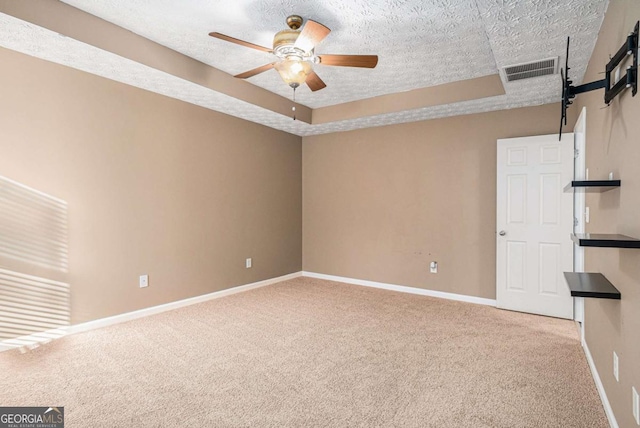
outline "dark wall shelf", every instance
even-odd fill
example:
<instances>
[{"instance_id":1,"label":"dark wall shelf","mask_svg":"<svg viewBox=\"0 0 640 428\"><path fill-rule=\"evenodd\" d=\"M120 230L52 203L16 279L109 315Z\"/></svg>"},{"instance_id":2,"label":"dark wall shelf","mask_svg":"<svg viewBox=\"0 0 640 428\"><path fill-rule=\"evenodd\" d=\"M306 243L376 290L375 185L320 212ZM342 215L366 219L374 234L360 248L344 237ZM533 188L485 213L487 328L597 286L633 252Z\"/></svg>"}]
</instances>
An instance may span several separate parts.
<instances>
[{"instance_id":1,"label":"dark wall shelf","mask_svg":"<svg viewBox=\"0 0 640 428\"><path fill-rule=\"evenodd\" d=\"M621 187L621 180L589 180L587 181L573 181L564 187L564 192L572 192L578 189L582 189L586 192L596 193L603 192L617 188Z\"/></svg>"},{"instance_id":2,"label":"dark wall shelf","mask_svg":"<svg viewBox=\"0 0 640 428\"><path fill-rule=\"evenodd\" d=\"M622 248L640 248L640 240L635 238L617 234L600 234L584 233L582 234L572 234L571 237L576 244L583 247Z\"/></svg>"},{"instance_id":3,"label":"dark wall shelf","mask_svg":"<svg viewBox=\"0 0 640 428\"><path fill-rule=\"evenodd\" d=\"M564 275L571 292L571 296L576 297L600 298L609 299L621 299L621 293L600 273L586 273L564 272Z\"/></svg>"},{"instance_id":4,"label":"dark wall shelf","mask_svg":"<svg viewBox=\"0 0 640 428\"><path fill-rule=\"evenodd\" d=\"M621 294L606 277L600 273L587 273L563 272L572 296L577 297L612 299L621 300ZM640 239L618 234L602 234L580 233L571 235L572 240L578 245L582 247L621 248L640 248ZM586 180L584 181L571 181L564 189L565 192L573 192L577 190L584 192L595 193L600 193L621 187L621 180Z\"/></svg>"}]
</instances>

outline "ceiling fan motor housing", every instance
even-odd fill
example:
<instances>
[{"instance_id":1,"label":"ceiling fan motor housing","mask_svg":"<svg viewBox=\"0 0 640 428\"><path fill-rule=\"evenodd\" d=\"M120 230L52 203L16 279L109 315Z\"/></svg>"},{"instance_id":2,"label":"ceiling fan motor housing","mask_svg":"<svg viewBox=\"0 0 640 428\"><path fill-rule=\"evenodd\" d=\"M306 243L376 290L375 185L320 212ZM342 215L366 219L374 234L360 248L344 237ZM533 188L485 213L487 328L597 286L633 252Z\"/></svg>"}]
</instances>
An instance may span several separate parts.
<instances>
[{"instance_id":1,"label":"ceiling fan motor housing","mask_svg":"<svg viewBox=\"0 0 640 428\"><path fill-rule=\"evenodd\" d=\"M301 60L310 58L312 54L294 46L297 39L300 34L300 30L287 29L279 32L274 36L273 45L273 53L280 58L283 59L293 56L297 57Z\"/></svg>"},{"instance_id":2,"label":"ceiling fan motor housing","mask_svg":"<svg viewBox=\"0 0 640 428\"><path fill-rule=\"evenodd\" d=\"M313 50L307 52L300 48L294 46L301 32L300 29L304 20L298 15L292 15L287 18L287 25L291 28L280 31L275 34L273 41L273 52L279 59L309 60L313 62L314 56Z\"/></svg>"}]
</instances>

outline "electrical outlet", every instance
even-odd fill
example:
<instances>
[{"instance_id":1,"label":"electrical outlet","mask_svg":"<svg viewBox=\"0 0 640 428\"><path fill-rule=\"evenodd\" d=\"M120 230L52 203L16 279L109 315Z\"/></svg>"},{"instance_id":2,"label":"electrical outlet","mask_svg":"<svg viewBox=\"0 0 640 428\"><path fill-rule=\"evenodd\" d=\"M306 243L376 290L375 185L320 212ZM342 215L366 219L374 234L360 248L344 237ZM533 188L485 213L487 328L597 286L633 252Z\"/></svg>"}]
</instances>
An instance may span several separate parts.
<instances>
[{"instance_id":1,"label":"electrical outlet","mask_svg":"<svg viewBox=\"0 0 640 428\"><path fill-rule=\"evenodd\" d=\"M614 350L613 355L613 373L615 378L618 383L619 381L619 359L617 354Z\"/></svg>"},{"instance_id":2,"label":"electrical outlet","mask_svg":"<svg viewBox=\"0 0 640 428\"><path fill-rule=\"evenodd\" d=\"M613 180L614 178L614 174L615 173L611 172L609 174L609 180Z\"/></svg>"},{"instance_id":3,"label":"electrical outlet","mask_svg":"<svg viewBox=\"0 0 640 428\"><path fill-rule=\"evenodd\" d=\"M617 67L615 70L614 75L614 84L618 82L620 80L620 76L621 70L620 72L621 67Z\"/></svg>"},{"instance_id":4,"label":"electrical outlet","mask_svg":"<svg viewBox=\"0 0 640 428\"><path fill-rule=\"evenodd\" d=\"M587 167L585 170L585 180L589 180L589 170Z\"/></svg>"},{"instance_id":5,"label":"electrical outlet","mask_svg":"<svg viewBox=\"0 0 640 428\"><path fill-rule=\"evenodd\" d=\"M252 266L252 258L247 258L246 261L246 265L245 263L246 268L251 268Z\"/></svg>"},{"instance_id":6,"label":"electrical outlet","mask_svg":"<svg viewBox=\"0 0 640 428\"><path fill-rule=\"evenodd\" d=\"M590 211L589 207L586 207L585 210L585 219L586 223L589 223L590 221Z\"/></svg>"},{"instance_id":7,"label":"electrical outlet","mask_svg":"<svg viewBox=\"0 0 640 428\"><path fill-rule=\"evenodd\" d=\"M149 286L149 275L145 274L146 275L141 275L139 278L139 286L140 288L144 288Z\"/></svg>"},{"instance_id":8,"label":"electrical outlet","mask_svg":"<svg viewBox=\"0 0 640 428\"><path fill-rule=\"evenodd\" d=\"M637 424L640 425L640 397L635 387L632 387L632 403L633 415Z\"/></svg>"},{"instance_id":9,"label":"electrical outlet","mask_svg":"<svg viewBox=\"0 0 640 428\"><path fill-rule=\"evenodd\" d=\"M437 273L438 271L438 265L437 261L432 261L430 264L430 272L433 273Z\"/></svg>"}]
</instances>

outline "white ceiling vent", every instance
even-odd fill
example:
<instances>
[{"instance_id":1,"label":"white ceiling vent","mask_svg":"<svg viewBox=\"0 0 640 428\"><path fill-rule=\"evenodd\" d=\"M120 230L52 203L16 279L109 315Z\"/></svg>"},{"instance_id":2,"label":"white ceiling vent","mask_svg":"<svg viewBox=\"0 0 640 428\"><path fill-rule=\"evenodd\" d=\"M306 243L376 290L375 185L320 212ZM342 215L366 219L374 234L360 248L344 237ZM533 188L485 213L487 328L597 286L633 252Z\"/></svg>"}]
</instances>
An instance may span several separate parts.
<instances>
[{"instance_id":1,"label":"white ceiling vent","mask_svg":"<svg viewBox=\"0 0 640 428\"><path fill-rule=\"evenodd\" d=\"M557 74L557 69L558 57L550 58L533 62L503 67L504 74L507 82L554 74Z\"/></svg>"}]
</instances>

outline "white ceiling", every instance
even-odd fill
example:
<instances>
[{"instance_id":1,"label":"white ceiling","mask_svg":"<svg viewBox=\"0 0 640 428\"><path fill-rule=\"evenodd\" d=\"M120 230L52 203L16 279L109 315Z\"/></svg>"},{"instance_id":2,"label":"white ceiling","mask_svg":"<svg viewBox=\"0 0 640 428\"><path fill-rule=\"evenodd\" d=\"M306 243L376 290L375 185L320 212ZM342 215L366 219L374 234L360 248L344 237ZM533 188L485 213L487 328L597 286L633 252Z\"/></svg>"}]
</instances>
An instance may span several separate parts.
<instances>
[{"instance_id":1,"label":"white ceiling","mask_svg":"<svg viewBox=\"0 0 640 428\"><path fill-rule=\"evenodd\" d=\"M286 27L285 17L294 13L327 25L333 31L316 49L318 54L379 54L379 64L374 70L317 65L316 70L328 87L314 94L305 87L298 91L296 101L313 108L494 74L505 66L557 56L563 64L566 37L571 36L571 64L573 81L581 84L607 5L607 0L263 0L107 0L98 2L87 0L62 0L69 4L226 72L236 74L272 61L271 55L209 37L212 30L270 48L274 33ZM506 95L317 125L309 125L213 91L68 38L64 38L0 13L0 45L260 123L301 136L500 109L557 102L560 97L560 77L555 75L504 84ZM291 91L272 70L248 80L252 83L289 99Z\"/></svg>"},{"instance_id":2,"label":"white ceiling","mask_svg":"<svg viewBox=\"0 0 640 428\"><path fill-rule=\"evenodd\" d=\"M333 67L318 65L314 67L328 87L313 94L306 86L297 93L297 101L312 108L321 107L364 98L493 74L497 71L479 9L473 0L438 1L410 0L299 0L208 0L159 1L141 0L109 0L105 1L63 0L70 4L219 69L234 75L273 61L272 55L209 37L208 32L215 31L271 48L274 33L287 27L285 21L288 15L295 14L317 21L331 28L332 32L316 49L316 53L355 54L379 54L379 65L373 70L348 67ZM289 98L293 93L282 81L275 69L249 79L252 83Z\"/></svg>"}]
</instances>

